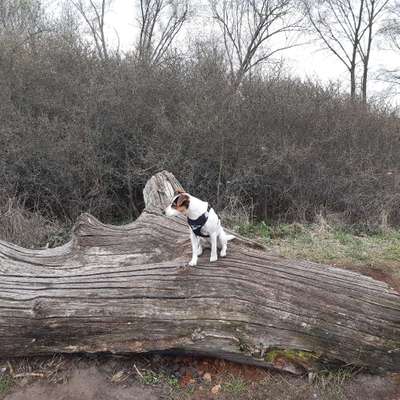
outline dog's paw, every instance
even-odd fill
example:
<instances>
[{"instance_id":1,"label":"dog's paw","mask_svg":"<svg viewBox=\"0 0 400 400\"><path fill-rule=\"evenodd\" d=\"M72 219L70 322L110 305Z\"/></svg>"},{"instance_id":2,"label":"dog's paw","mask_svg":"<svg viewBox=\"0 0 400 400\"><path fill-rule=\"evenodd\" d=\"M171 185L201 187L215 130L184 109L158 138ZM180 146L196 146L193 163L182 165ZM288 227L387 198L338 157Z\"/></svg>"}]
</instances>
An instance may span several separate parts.
<instances>
[{"instance_id":1,"label":"dog's paw","mask_svg":"<svg viewBox=\"0 0 400 400\"><path fill-rule=\"evenodd\" d=\"M214 262L217 261L218 257L216 256L211 256L210 258L210 262Z\"/></svg>"},{"instance_id":2,"label":"dog's paw","mask_svg":"<svg viewBox=\"0 0 400 400\"><path fill-rule=\"evenodd\" d=\"M197 265L197 260L191 260L188 265L192 267Z\"/></svg>"},{"instance_id":3,"label":"dog's paw","mask_svg":"<svg viewBox=\"0 0 400 400\"><path fill-rule=\"evenodd\" d=\"M225 251L221 251L220 253L220 257L226 257L226 249Z\"/></svg>"}]
</instances>

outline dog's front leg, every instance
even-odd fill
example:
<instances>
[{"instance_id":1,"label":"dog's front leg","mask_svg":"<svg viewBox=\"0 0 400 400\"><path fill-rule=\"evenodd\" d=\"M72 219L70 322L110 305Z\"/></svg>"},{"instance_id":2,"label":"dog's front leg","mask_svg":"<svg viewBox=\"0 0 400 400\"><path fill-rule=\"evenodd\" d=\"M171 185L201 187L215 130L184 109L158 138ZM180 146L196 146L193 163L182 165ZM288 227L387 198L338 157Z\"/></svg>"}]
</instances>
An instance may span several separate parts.
<instances>
[{"instance_id":1,"label":"dog's front leg","mask_svg":"<svg viewBox=\"0 0 400 400\"><path fill-rule=\"evenodd\" d=\"M211 233L210 235L211 251L210 262L218 261L216 260L218 259L217 252L217 233Z\"/></svg>"},{"instance_id":2,"label":"dog's front leg","mask_svg":"<svg viewBox=\"0 0 400 400\"><path fill-rule=\"evenodd\" d=\"M199 239L191 230L191 235L192 253L192 258L190 262L189 261L189 266L195 266L197 265L198 255Z\"/></svg>"}]
</instances>

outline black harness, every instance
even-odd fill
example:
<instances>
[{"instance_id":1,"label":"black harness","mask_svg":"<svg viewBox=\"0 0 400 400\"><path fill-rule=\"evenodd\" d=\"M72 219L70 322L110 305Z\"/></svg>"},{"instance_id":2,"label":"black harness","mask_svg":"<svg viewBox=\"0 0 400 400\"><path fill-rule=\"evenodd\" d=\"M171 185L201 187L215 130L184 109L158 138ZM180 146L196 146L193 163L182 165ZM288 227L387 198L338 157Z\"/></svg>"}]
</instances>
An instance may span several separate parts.
<instances>
[{"instance_id":1,"label":"black harness","mask_svg":"<svg viewBox=\"0 0 400 400\"><path fill-rule=\"evenodd\" d=\"M209 212L211 208L208 204L207 211L194 220L187 217L187 221L194 234L197 236L205 237L209 237L209 235L204 235L201 231L202 228L206 223L208 219Z\"/></svg>"}]
</instances>

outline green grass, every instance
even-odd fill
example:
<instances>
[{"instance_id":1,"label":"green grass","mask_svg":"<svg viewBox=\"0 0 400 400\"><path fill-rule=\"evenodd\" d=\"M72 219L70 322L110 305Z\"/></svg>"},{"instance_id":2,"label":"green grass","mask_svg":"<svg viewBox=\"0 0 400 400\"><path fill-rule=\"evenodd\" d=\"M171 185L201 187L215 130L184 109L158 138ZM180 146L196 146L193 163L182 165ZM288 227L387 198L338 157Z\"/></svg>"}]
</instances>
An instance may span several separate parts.
<instances>
[{"instance_id":1,"label":"green grass","mask_svg":"<svg viewBox=\"0 0 400 400\"><path fill-rule=\"evenodd\" d=\"M278 254L291 258L303 259L318 262L343 265L367 265L372 267L385 265L400 267L400 230L390 230L386 231L362 229L358 227L328 227L315 224L306 225L292 224L268 225L264 222L237 226L236 230L243 235L261 241Z\"/></svg>"},{"instance_id":2,"label":"green grass","mask_svg":"<svg viewBox=\"0 0 400 400\"><path fill-rule=\"evenodd\" d=\"M224 391L232 395L237 396L245 392L248 388L248 382L247 382L242 379L238 377L231 376L228 380L227 382L223 383L222 388Z\"/></svg>"},{"instance_id":3,"label":"green grass","mask_svg":"<svg viewBox=\"0 0 400 400\"><path fill-rule=\"evenodd\" d=\"M142 382L146 385L156 385L160 384L163 380L164 379L164 375L160 373L158 373L151 371L144 371L143 374Z\"/></svg>"},{"instance_id":4,"label":"green grass","mask_svg":"<svg viewBox=\"0 0 400 400\"><path fill-rule=\"evenodd\" d=\"M8 393L11 388L12 384L13 384L12 379L8 376L0 376L0 396L3 396Z\"/></svg>"},{"instance_id":5,"label":"green grass","mask_svg":"<svg viewBox=\"0 0 400 400\"><path fill-rule=\"evenodd\" d=\"M162 384L164 384L168 385L171 389L175 389L179 387L179 383L178 379L174 376L170 375L167 375L161 372L159 373L153 371L147 370L148 371L144 371L142 381L145 385L149 385L154 386Z\"/></svg>"}]
</instances>

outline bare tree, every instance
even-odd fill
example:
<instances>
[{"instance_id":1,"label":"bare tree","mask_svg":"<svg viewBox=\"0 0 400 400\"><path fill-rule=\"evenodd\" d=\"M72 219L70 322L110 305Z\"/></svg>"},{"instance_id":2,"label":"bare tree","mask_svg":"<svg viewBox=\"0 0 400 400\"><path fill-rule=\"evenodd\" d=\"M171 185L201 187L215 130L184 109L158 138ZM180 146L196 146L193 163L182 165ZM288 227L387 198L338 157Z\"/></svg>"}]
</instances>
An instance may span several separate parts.
<instances>
[{"instance_id":1,"label":"bare tree","mask_svg":"<svg viewBox=\"0 0 400 400\"><path fill-rule=\"evenodd\" d=\"M112 0L71 0L73 5L74 5L84 20L89 29L99 56L102 60L108 60L109 56L105 32L105 15L107 10L110 6Z\"/></svg>"},{"instance_id":2,"label":"bare tree","mask_svg":"<svg viewBox=\"0 0 400 400\"><path fill-rule=\"evenodd\" d=\"M400 2L396 1L395 3L388 8L389 12L389 16L385 21L384 27L381 28L379 33L383 34L386 39L391 49L395 52L400 52ZM398 69L391 70L387 69L383 69L380 79L384 81L393 85L397 85L400 84L400 70Z\"/></svg>"},{"instance_id":3,"label":"bare tree","mask_svg":"<svg viewBox=\"0 0 400 400\"><path fill-rule=\"evenodd\" d=\"M350 75L350 95L353 100L356 96L356 84L359 61L361 60L362 67L361 80L361 93L363 101L366 102L369 65L375 26L378 18L388 4L388 0L323 0L320 2L312 4L311 1L305 0L304 5L305 12L312 27L312 29L317 35L325 47L343 63Z\"/></svg>"},{"instance_id":4,"label":"bare tree","mask_svg":"<svg viewBox=\"0 0 400 400\"><path fill-rule=\"evenodd\" d=\"M358 56L358 51L363 29L363 17L366 0L357 0L354 2L351 0L324 0L316 5L306 0L304 3L304 8L309 21L313 29L326 48L342 62L350 74L350 95L353 100L356 96L356 75Z\"/></svg>"},{"instance_id":5,"label":"bare tree","mask_svg":"<svg viewBox=\"0 0 400 400\"><path fill-rule=\"evenodd\" d=\"M362 99L365 104L367 97L367 88L369 68L369 64L371 53L373 40L375 35L375 28L379 18L388 6L389 0L365 0L365 26L361 34L361 40L359 41L358 50L362 63L363 70L361 83Z\"/></svg>"},{"instance_id":6,"label":"bare tree","mask_svg":"<svg viewBox=\"0 0 400 400\"><path fill-rule=\"evenodd\" d=\"M0 35L5 36L12 37L18 44L22 44L33 37L43 32L47 29L45 19L44 9L40 0L33 0L29 1L19 0L0 0Z\"/></svg>"},{"instance_id":7,"label":"bare tree","mask_svg":"<svg viewBox=\"0 0 400 400\"><path fill-rule=\"evenodd\" d=\"M256 66L271 59L274 55L295 45L288 38L289 33L299 29L300 19L295 13L295 5L293 0L210 0L213 17L217 22L222 31L225 49L234 83L238 86L246 73Z\"/></svg>"},{"instance_id":8,"label":"bare tree","mask_svg":"<svg viewBox=\"0 0 400 400\"><path fill-rule=\"evenodd\" d=\"M188 18L189 14L189 5L188 0L139 0L140 13L139 20L140 32L138 46L138 56L140 60L155 64L160 63L164 58L173 41Z\"/></svg>"},{"instance_id":9,"label":"bare tree","mask_svg":"<svg viewBox=\"0 0 400 400\"><path fill-rule=\"evenodd\" d=\"M213 17L217 22L221 30L226 54L230 67L233 92L238 88L245 75L258 65L271 60L274 55L297 44L291 44L288 38L289 33L299 29L300 20L294 11L294 0L210 0L211 9ZM222 179L224 167L224 157L226 145L226 134L223 129L219 134L219 164L217 182L217 205L220 200ZM225 100L229 102L229 97Z\"/></svg>"},{"instance_id":10,"label":"bare tree","mask_svg":"<svg viewBox=\"0 0 400 400\"><path fill-rule=\"evenodd\" d=\"M400 2L396 1L389 9L389 17L385 22L385 26L380 31L390 40L390 44L393 50L400 51Z\"/></svg>"},{"instance_id":11,"label":"bare tree","mask_svg":"<svg viewBox=\"0 0 400 400\"><path fill-rule=\"evenodd\" d=\"M60 6L60 12L58 17L55 21L55 28L58 34L62 36L64 40L69 41L73 40L77 43L82 43L83 41L80 30L80 15L78 15L76 11L76 7L68 0L64 0Z\"/></svg>"},{"instance_id":12,"label":"bare tree","mask_svg":"<svg viewBox=\"0 0 400 400\"><path fill-rule=\"evenodd\" d=\"M50 23L47 19L45 11L43 6L41 0L0 0L0 65L7 69L9 75L13 69L18 58L18 53L23 47L28 46L32 49L35 47L39 38L42 34L51 30L52 28Z\"/></svg>"}]
</instances>

